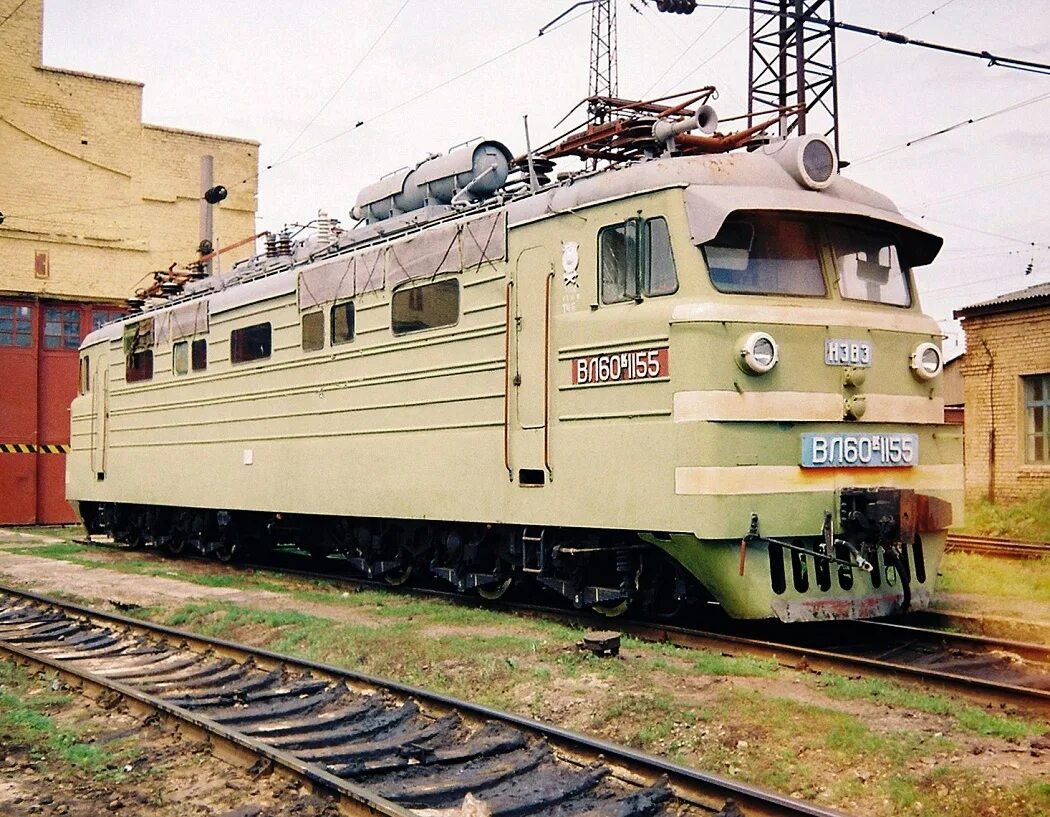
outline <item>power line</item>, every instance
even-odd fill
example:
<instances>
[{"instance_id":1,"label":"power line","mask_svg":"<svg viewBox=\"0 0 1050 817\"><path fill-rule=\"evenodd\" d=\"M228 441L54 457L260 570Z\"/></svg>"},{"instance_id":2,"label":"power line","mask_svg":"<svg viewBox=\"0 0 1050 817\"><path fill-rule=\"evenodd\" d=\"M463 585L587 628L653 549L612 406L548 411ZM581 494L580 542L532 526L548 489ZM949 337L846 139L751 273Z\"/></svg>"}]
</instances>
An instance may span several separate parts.
<instances>
[{"instance_id":1,"label":"power line","mask_svg":"<svg viewBox=\"0 0 1050 817\"><path fill-rule=\"evenodd\" d=\"M855 166L878 159L895 152L969 125L976 124L1006 113L1043 101L1050 98L1050 91L983 115L970 118L895 146L881 150L852 161L851 165Z\"/></svg>"},{"instance_id":2,"label":"power line","mask_svg":"<svg viewBox=\"0 0 1050 817\"><path fill-rule=\"evenodd\" d=\"M643 93L643 97L647 96L660 82L669 73L678 65L688 52L692 50L699 42L718 22L728 9L723 9L715 17L680 53L664 71Z\"/></svg>"},{"instance_id":3,"label":"power line","mask_svg":"<svg viewBox=\"0 0 1050 817\"><path fill-rule=\"evenodd\" d=\"M313 117L307 122L279 156L277 161L282 160L292 148L338 95L371 54L405 9L411 0L405 0L400 7L380 33L376 36L366 51L332 94L324 103Z\"/></svg>"},{"instance_id":4,"label":"power line","mask_svg":"<svg viewBox=\"0 0 1050 817\"><path fill-rule=\"evenodd\" d=\"M500 60L540 39L540 35L535 35L478 64L413 96L391 106L365 120L360 120L352 126L297 153L267 165L264 169L268 170L296 159L336 140L367 124L372 123L471 74ZM589 10L569 18L546 30L548 32L556 30L577 20L590 13ZM251 178L241 181L246 184Z\"/></svg>"},{"instance_id":5,"label":"power line","mask_svg":"<svg viewBox=\"0 0 1050 817\"><path fill-rule=\"evenodd\" d=\"M901 27L901 32L934 15L939 11L956 1L957 0L947 0L936 8L918 17ZM880 43L872 43L859 51L843 59L837 61L841 65L852 60L877 47Z\"/></svg>"},{"instance_id":6,"label":"power line","mask_svg":"<svg viewBox=\"0 0 1050 817\"><path fill-rule=\"evenodd\" d=\"M956 55L988 60L988 67L1001 67L1050 75L1050 64L1028 61L991 53L986 50L974 50L909 38L898 32L883 31L838 20L831 20L810 16L805 18L811 22L830 26L854 33L877 37L887 42L904 45L909 45ZM698 3L699 7L748 11L749 7L730 4ZM761 13L795 19L798 15L788 12L780 12L760 9Z\"/></svg>"},{"instance_id":7,"label":"power line","mask_svg":"<svg viewBox=\"0 0 1050 817\"><path fill-rule=\"evenodd\" d=\"M1050 174L1050 169L1011 178L990 184L968 188L939 198L926 200L912 204L899 205L905 207L916 209L921 205L925 207L954 200L976 192L998 189L1045 176Z\"/></svg>"},{"instance_id":8,"label":"power line","mask_svg":"<svg viewBox=\"0 0 1050 817\"><path fill-rule=\"evenodd\" d=\"M29 0L21 0L21 2L5 17L0 21L0 27L7 23L25 4Z\"/></svg>"}]
</instances>

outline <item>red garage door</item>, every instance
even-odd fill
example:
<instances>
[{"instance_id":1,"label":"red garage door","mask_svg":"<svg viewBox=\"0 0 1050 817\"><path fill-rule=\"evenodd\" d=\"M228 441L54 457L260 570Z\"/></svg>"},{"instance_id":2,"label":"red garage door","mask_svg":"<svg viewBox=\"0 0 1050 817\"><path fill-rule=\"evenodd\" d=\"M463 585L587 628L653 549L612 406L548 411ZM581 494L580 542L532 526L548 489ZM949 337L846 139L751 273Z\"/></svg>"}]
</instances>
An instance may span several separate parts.
<instances>
[{"instance_id":1,"label":"red garage door","mask_svg":"<svg viewBox=\"0 0 1050 817\"><path fill-rule=\"evenodd\" d=\"M77 391L79 341L87 332L118 315L114 309L78 303L0 299L0 524L56 524L76 521L72 509L65 499L65 452L69 443L69 406Z\"/></svg>"}]
</instances>

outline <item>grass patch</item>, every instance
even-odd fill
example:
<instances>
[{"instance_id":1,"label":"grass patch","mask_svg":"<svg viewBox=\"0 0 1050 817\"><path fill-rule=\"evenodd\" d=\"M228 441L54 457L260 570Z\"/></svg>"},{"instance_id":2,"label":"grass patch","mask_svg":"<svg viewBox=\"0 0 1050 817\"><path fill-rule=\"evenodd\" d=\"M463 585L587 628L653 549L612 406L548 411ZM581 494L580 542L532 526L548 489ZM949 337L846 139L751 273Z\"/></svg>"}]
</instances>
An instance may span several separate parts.
<instances>
[{"instance_id":1,"label":"grass patch","mask_svg":"<svg viewBox=\"0 0 1050 817\"><path fill-rule=\"evenodd\" d=\"M122 770L129 754L127 750L115 753L102 749L82 740L75 732L57 727L50 713L68 704L71 697L50 692L39 692L35 683L26 670L13 664L5 662L0 665L0 746L24 749L32 762L47 765L62 765L100 780L119 782L128 777Z\"/></svg>"},{"instance_id":2,"label":"grass patch","mask_svg":"<svg viewBox=\"0 0 1050 817\"><path fill-rule=\"evenodd\" d=\"M778 671L778 666L775 660L759 658L748 656L726 656L718 653L701 651L692 665L693 670L703 675L726 676L735 676L770 677Z\"/></svg>"},{"instance_id":3,"label":"grass patch","mask_svg":"<svg viewBox=\"0 0 1050 817\"><path fill-rule=\"evenodd\" d=\"M1046 490L1027 500L1020 502L996 504L983 500L967 503L965 511L965 524L956 530L961 533L1036 541L1050 541L1050 490Z\"/></svg>"},{"instance_id":4,"label":"grass patch","mask_svg":"<svg viewBox=\"0 0 1050 817\"><path fill-rule=\"evenodd\" d=\"M975 554L948 551L943 558L937 592L964 593L983 595L1045 603L1050 603L1050 557L1025 560L1008 560Z\"/></svg>"},{"instance_id":5,"label":"grass patch","mask_svg":"<svg viewBox=\"0 0 1050 817\"><path fill-rule=\"evenodd\" d=\"M67 561L85 561L78 558L93 551L91 547L74 543L58 543L32 547L26 547L21 543L16 543L3 548L13 554L28 555ZM96 564L91 562L87 563Z\"/></svg>"},{"instance_id":6,"label":"grass patch","mask_svg":"<svg viewBox=\"0 0 1050 817\"><path fill-rule=\"evenodd\" d=\"M820 685L828 695L845 700L864 700L877 702L911 711L916 711L953 718L964 730L987 737L996 737L1014 740L1041 734L1046 726L1023 720L987 712L979 707L961 703L947 696L930 694L878 679L854 679L827 673L822 678Z\"/></svg>"}]
</instances>

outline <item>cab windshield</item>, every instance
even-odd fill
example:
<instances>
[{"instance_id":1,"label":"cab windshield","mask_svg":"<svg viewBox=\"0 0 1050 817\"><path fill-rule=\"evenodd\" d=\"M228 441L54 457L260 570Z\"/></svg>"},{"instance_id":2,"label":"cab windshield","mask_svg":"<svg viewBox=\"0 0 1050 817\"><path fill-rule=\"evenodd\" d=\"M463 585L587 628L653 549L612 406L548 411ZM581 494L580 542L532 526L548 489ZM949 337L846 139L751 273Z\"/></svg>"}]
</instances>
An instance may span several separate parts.
<instances>
[{"instance_id":1,"label":"cab windshield","mask_svg":"<svg viewBox=\"0 0 1050 817\"><path fill-rule=\"evenodd\" d=\"M840 294L844 298L906 307L911 305L911 297L906 275L901 265L897 248L889 232L855 226L829 225L827 229L833 255Z\"/></svg>"},{"instance_id":2,"label":"cab windshield","mask_svg":"<svg viewBox=\"0 0 1050 817\"><path fill-rule=\"evenodd\" d=\"M891 231L848 220L827 223L816 218L780 212L735 212L723 224L715 238L701 245L713 286L723 293L823 297L828 294L822 258L830 259L834 266L830 271L842 298L906 307L912 303L907 274Z\"/></svg>"},{"instance_id":3,"label":"cab windshield","mask_svg":"<svg viewBox=\"0 0 1050 817\"><path fill-rule=\"evenodd\" d=\"M702 246L712 282L720 292L811 296L826 296L826 286L820 262L818 243L812 223L776 213L756 213L733 214L722 226L716 237Z\"/></svg>"}]
</instances>

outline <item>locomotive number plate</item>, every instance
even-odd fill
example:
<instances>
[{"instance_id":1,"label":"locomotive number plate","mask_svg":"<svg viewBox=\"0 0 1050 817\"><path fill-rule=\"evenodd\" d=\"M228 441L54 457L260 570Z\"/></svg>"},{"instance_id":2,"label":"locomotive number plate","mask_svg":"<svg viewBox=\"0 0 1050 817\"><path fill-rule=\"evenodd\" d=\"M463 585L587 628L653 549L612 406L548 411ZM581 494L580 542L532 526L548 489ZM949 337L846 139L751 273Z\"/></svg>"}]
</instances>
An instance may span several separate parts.
<instances>
[{"instance_id":1,"label":"locomotive number plate","mask_svg":"<svg viewBox=\"0 0 1050 817\"><path fill-rule=\"evenodd\" d=\"M668 347L655 349L639 350L595 355L571 359L572 385L582 385L609 383L620 383L668 377L669 371Z\"/></svg>"},{"instance_id":2,"label":"locomotive number plate","mask_svg":"<svg viewBox=\"0 0 1050 817\"><path fill-rule=\"evenodd\" d=\"M872 348L870 342L835 339L826 339L825 344L825 361L826 365L868 367L872 365Z\"/></svg>"},{"instance_id":3,"label":"locomotive number plate","mask_svg":"<svg viewBox=\"0 0 1050 817\"><path fill-rule=\"evenodd\" d=\"M910 467L916 464L918 459L918 435L903 433L893 434L824 434L808 433L802 435L801 467L808 468L847 467Z\"/></svg>"}]
</instances>

